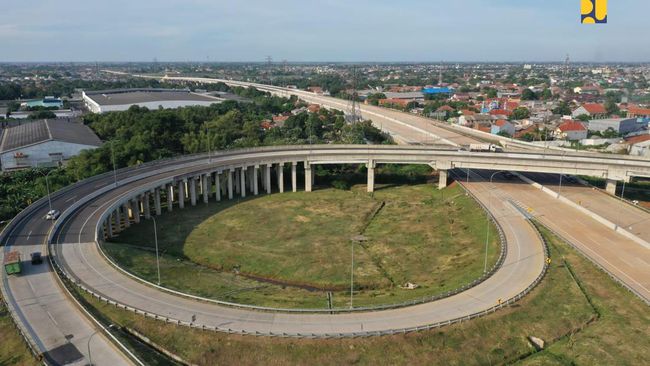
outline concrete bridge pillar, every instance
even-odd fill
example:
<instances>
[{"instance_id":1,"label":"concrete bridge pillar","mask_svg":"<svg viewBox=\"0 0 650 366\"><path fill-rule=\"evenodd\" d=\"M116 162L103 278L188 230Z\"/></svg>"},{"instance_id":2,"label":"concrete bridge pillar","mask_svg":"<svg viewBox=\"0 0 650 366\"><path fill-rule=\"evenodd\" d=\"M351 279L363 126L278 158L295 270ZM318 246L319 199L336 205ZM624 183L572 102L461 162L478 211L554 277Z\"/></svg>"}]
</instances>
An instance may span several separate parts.
<instances>
[{"instance_id":1,"label":"concrete bridge pillar","mask_svg":"<svg viewBox=\"0 0 650 366\"><path fill-rule=\"evenodd\" d=\"M284 193L284 173L283 175L284 169L284 165L283 163L279 163L277 167L277 176L279 192L282 193Z\"/></svg>"},{"instance_id":2,"label":"concrete bridge pillar","mask_svg":"<svg viewBox=\"0 0 650 366\"><path fill-rule=\"evenodd\" d=\"M310 192L312 191L313 177L313 171L310 163L308 162L304 162L305 174L305 190L306 192Z\"/></svg>"},{"instance_id":3,"label":"concrete bridge pillar","mask_svg":"<svg viewBox=\"0 0 650 366\"><path fill-rule=\"evenodd\" d=\"M174 189L174 184L172 183L167 186L167 208L168 212L172 212L173 210Z\"/></svg>"},{"instance_id":4,"label":"concrete bridge pillar","mask_svg":"<svg viewBox=\"0 0 650 366\"><path fill-rule=\"evenodd\" d=\"M266 164L264 169L265 171L264 175L265 185L266 190L267 194L271 194L271 168L272 164Z\"/></svg>"},{"instance_id":5,"label":"concrete bridge pillar","mask_svg":"<svg viewBox=\"0 0 650 366\"><path fill-rule=\"evenodd\" d=\"M375 162L371 160L367 163L367 192L371 193L374 192L375 171Z\"/></svg>"},{"instance_id":6,"label":"concrete bridge pillar","mask_svg":"<svg viewBox=\"0 0 650 366\"><path fill-rule=\"evenodd\" d=\"M190 202L192 206L196 206L197 196L196 187L197 185L196 178L193 177L188 180L190 195Z\"/></svg>"},{"instance_id":7,"label":"concrete bridge pillar","mask_svg":"<svg viewBox=\"0 0 650 366\"><path fill-rule=\"evenodd\" d=\"M210 186L211 175L209 174L206 174L202 175L202 186L203 202L208 205L209 199Z\"/></svg>"},{"instance_id":8,"label":"concrete bridge pillar","mask_svg":"<svg viewBox=\"0 0 650 366\"><path fill-rule=\"evenodd\" d=\"M161 205L160 186L159 188L155 188L151 193L153 193L154 199L154 205L155 213L157 216L161 215Z\"/></svg>"},{"instance_id":9,"label":"concrete bridge pillar","mask_svg":"<svg viewBox=\"0 0 650 366\"><path fill-rule=\"evenodd\" d=\"M616 195L617 181L612 179L607 179L606 182L606 192L613 195Z\"/></svg>"},{"instance_id":10,"label":"concrete bridge pillar","mask_svg":"<svg viewBox=\"0 0 650 366\"><path fill-rule=\"evenodd\" d=\"M186 180L184 179L178 182L178 199L179 209L183 209L185 205L185 196L186 196L185 192L186 184Z\"/></svg>"},{"instance_id":11,"label":"concrete bridge pillar","mask_svg":"<svg viewBox=\"0 0 650 366\"><path fill-rule=\"evenodd\" d=\"M115 216L115 221L116 229L119 231L121 231L122 227L122 223L121 212L122 207L121 206L117 206L114 212Z\"/></svg>"},{"instance_id":12,"label":"concrete bridge pillar","mask_svg":"<svg viewBox=\"0 0 650 366\"><path fill-rule=\"evenodd\" d=\"M227 183L228 199L233 199L233 169L229 169L227 174Z\"/></svg>"},{"instance_id":13,"label":"concrete bridge pillar","mask_svg":"<svg viewBox=\"0 0 650 366\"><path fill-rule=\"evenodd\" d=\"M141 198L137 197L132 201L133 217L135 224L140 223L140 199Z\"/></svg>"},{"instance_id":14,"label":"concrete bridge pillar","mask_svg":"<svg viewBox=\"0 0 650 366\"><path fill-rule=\"evenodd\" d=\"M240 186L241 188L240 181L240 170L239 168L235 168L233 171L234 179L234 184L235 192L236 194L240 194Z\"/></svg>"},{"instance_id":15,"label":"concrete bridge pillar","mask_svg":"<svg viewBox=\"0 0 650 366\"><path fill-rule=\"evenodd\" d=\"M244 198L246 197L246 175L247 169L246 167L242 167L239 171L240 172L239 176L240 190L241 197Z\"/></svg>"},{"instance_id":16,"label":"concrete bridge pillar","mask_svg":"<svg viewBox=\"0 0 650 366\"><path fill-rule=\"evenodd\" d=\"M130 226L130 205L131 205L130 201L126 201L122 206L124 213L124 227L127 228Z\"/></svg>"},{"instance_id":17,"label":"concrete bridge pillar","mask_svg":"<svg viewBox=\"0 0 650 366\"><path fill-rule=\"evenodd\" d=\"M259 194L258 177L259 166L258 165L254 165L256 166L253 166L252 176L253 192L254 195L258 195Z\"/></svg>"},{"instance_id":18,"label":"concrete bridge pillar","mask_svg":"<svg viewBox=\"0 0 650 366\"><path fill-rule=\"evenodd\" d=\"M254 166L248 166L246 169L246 184L248 192L252 194L254 193L253 186L253 174Z\"/></svg>"},{"instance_id":19,"label":"concrete bridge pillar","mask_svg":"<svg viewBox=\"0 0 650 366\"><path fill-rule=\"evenodd\" d=\"M143 208L144 216L147 220L151 218L150 201L150 196L149 192L145 192L142 196L143 204Z\"/></svg>"},{"instance_id":20,"label":"concrete bridge pillar","mask_svg":"<svg viewBox=\"0 0 650 366\"><path fill-rule=\"evenodd\" d=\"M221 201L221 176L219 171L215 172L215 199L217 202Z\"/></svg>"},{"instance_id":21,"label":"concrete bridge pillar","mask_svg":"<svg viewBox=\"0 0 650 366\"><path fill-rule=\"evenodd\" d=\"M108 238L112 238L114 236L113 221L112 222L113 217L113 213L112 213L106 218L107 236Z\"/></svg>"},{"instance_id":22,"label":"concrete bridge pillar","mask_svg":"<svg viewBox=\"0 0 650 366\"><path fill-rule=\"evenodd\" d=\"M446 186L447 188L448 176L448 171L446 170L440 170L438 171L439 175L439 181L438 188L440 189L444 189Z\"/></svg>"},{"instance_id":23,"label":"concrete bridge pillar","mask_svg":"<svg viewBox=\"0 0 650 366\"><path fill-rule=\"evenodd\" d=\"M296 192L297 190L297 173L296 169L297 165L297 162L292 162L291 165L291 176L292 188L292 192Z\"/></svg>"}]
</instances>

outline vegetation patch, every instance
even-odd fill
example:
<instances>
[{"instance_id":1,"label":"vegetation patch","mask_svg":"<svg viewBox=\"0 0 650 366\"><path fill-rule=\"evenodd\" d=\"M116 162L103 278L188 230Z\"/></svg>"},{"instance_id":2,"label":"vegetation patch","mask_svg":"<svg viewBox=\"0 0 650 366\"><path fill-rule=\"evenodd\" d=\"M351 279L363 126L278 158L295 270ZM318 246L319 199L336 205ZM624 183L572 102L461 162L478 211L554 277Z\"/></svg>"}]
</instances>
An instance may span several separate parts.
<instances>
[{"instance_id":1,"label":"vegetation patch","mask_svg":"<svg viewBox=\"0 0 650 366\"><path fill-rule=\"evenodd\" d=\"M437 295L460 287L482 276L487 222L486 216L476 203L457 186L449 187L444 193L433 189L430 184L380 187L373 195L366 194L364 186L353 186L351 190L323 189L310 193L302 192L279 194L213 204L200 204L193 208L163 214L158 220L162 284L171 288L206 297L239 303L288 308L304 307L308 308L349 307L352 252L354 246L354 306L390 304ZM145 221L122 232L113 242L104 244L105 251L126 269L148 280L157 281L152 222ZM494 265L500 252L496 228L490 227L489 266ZM417 285L415 289L403 289L408 282Z\"/></svg>"},{"instance_id":2,"label":"vegetation patch","mask_svg":"<svg viewBox=\"0 0 650 366\"><path fill-rule=\"evenodd\" d=\"M2 298L0 297L0 365L38 365L38 363L22 338L15 325L8 310L5 306Z\"/></svg>"},{"instance_id":3,"label":"vegetation patch","mask_svg":"<svg viewBox=\"0 0 650 366\"><path fill-rule=\"evenodd\" d=\"M645 304L611 279L573 249L543 228L542 233L549 243L552 262L542 283L518 303L490 315L467 322L434 330L397 336L336 340L301 340L229 335L190 329L144 318L87 297L89 302L116 323L135 329L186 360L200 365L223 364L252 365L262 363L270 365L299 364L319 364L330 365L353 364L366 365L423 364L474 365L517 363L527 365L615 364L628 365L644 364L650 357L650 340L647 335L650 324L650 315ZM530 335L546 340L546 349L537 352L527 340Z\"/></svg>"}]
</instances>

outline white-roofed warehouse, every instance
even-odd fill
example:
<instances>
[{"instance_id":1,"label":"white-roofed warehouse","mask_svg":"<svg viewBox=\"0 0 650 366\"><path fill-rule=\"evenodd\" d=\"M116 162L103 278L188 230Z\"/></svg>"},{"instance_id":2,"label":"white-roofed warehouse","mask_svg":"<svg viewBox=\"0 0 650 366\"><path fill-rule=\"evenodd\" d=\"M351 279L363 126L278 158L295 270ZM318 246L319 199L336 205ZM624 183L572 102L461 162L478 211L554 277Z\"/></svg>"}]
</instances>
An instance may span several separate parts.
<instances>
[{"instance_id":1,"label":"white-roofed warehouse","mask_svg":"<svg viewBox=\"0 0 650 366\"><path fill-rule=\"evenodd\" d=\"M124 111L135 105L152 109L157 109L161 107L167 109L191 106L206 106L223 101L223 99L218 98L207 95L194 93L186 89L160 89L146 88L144 89L118 89L98 91L84 91L82 94L85 105L91 112L98 113L102 113L116 111Z\"/></svg>"},{"instance_id":2,"label":"white-roofed warehouse","mask_svg":"<svg viewBox=\"0 0 650 366\"><path fill-rule=\"evenodd\" d=\"M55 166L74 156L79 154L82 150L93 149L101 145L101 141L90 128L80 123L61 120L40 120L4 129L0 135L0 162L2 171L12 170L43 166Z\"/></svg>"}]
</instances>

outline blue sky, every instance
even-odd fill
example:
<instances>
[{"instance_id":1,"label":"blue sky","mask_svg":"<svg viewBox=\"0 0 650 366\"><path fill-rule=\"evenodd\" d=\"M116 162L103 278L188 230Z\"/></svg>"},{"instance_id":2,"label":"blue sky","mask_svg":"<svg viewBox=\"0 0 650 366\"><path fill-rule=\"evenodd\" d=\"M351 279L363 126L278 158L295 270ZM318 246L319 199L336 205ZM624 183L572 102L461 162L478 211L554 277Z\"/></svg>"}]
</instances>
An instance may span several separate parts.
<instances>
[{"instance_id":1,"label":"blue sky","mask_svg":"<svg viewBox=\"0 0 650 366\"><path fill-rule=\"evenodd\" d=\"M574 61L623 61L650 62L650 28L648 24L649 0L609 0L609 23L605 25L580 25L579 0L242 0L63 0L19 0L3 5L0 26L0 61L151 61L154 57L161 61L263 61L268 54L276 60L309 61L561 61L568 52Z\"/></svg>"}]
</instances>

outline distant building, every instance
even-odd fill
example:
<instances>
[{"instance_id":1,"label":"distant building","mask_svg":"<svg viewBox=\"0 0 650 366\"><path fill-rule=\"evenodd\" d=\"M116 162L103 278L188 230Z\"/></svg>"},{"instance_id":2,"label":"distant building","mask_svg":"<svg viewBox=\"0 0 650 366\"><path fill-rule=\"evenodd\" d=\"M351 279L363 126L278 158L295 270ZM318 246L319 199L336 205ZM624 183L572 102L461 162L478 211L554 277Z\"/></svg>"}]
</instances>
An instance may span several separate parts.
<instances>
[{"instance_id":1,"label":"distant building","mask_svg":"<svg viewBox=\"0 0 650 366\"><path fill-rule=\"evenodd\" d=\"M571 117L576 118L582 115L586 115L593 119L600 119L607 118L608 114L606 109L603 104L593 103L586 103L581 106L573 111Z\"/></svg>"},{"instance_id":2,"label":"distant building","mask_svg":"<svg viewBox=\"0 0 650 366\"><path fill-rule=\"evenodd\" d=\"M40 107L47 108L52 108L61 109L63 106L63 102L61 98L56 98L52 96L46 96L45 98L38 100L31 100L21 104L21 107L34 108Z\"/></svg>"},{"instance_id":3,"label":"distant building","mask_svg":"<svg viewBox=\"0 0 650 366\"><path fill-rule=\"evenodd\" d=\"M94 113L102 113L114 111L124 111L135 105L152 109L157 109L161 107L166 109L170 109L191 106L208 106L215 103L220 103L223 99L201 94L193 93L186 89L147 89L119 89L99 91L83 91L82 97L87 108Z\"/></svg>"},{"instance_id":4,"label":"distant building","mask_svg":"<svg viewBox=\"0 0 650 366\"><path fill-rule=\"evenodd\" d=\"M495 121L493 125L491 127L491 131L489 131L493 134L507 133L511 137L515 135L515 126L511 123L509 121L502 119L498 119L500 120Z\"/></svg>"},{"instance_id":5,"label":"distant building","mask_svg":"<svg viewBox=\"0 0 650 366\"><path fill-rule=\"evenodd\" d=\"M423 88L421 92L425 95L450 95L453 91L452 89L445 87L433 87L429 88Z\"/></svg>"},{"instance_id":6,"label":"distant building","mask_svg":"<svg viewBox=\"0 0 650 366\"><path fill-rule=\"evenodd\" d=\"M644 108L633 106L628 107L627 116L629 118L634 118L649 119L650 117L650 108Z\"/></svg>"},{"instance_id":7,"label":"distant building","mask_svg":"<svg viewBox=\"0 0 650 366\"><path fill-rule=\"evenodd\" d=\"M0 139L0 163L2 171L12 170L43 166L56 166L63 163L70 158L79 154L82 150L93 149L101 145L101 141L90 128L80 123L57 120L40 120L5 129Z\"/></svg>"},{"instance_id":8,"label":"distant building","mask_svg":"<svg viewBox=\"0 0 650 366\"><path fill-rule=\"evenodd\" d=\"M559 125L558 125L554 133L556 138L563 139L571 141L575 141L585 139L588 135L588 131L586 127L581 123L576 121L571 120L567 120Z\"/></svg>"},{"instance_id":9,"label":"distant building","mask_svg":"<svg viewBox=\"0 0 650 366\"><path fill-rule=\"evenodd\" d=\"M650 157L650 134L644 134L646 135L641 135L626 139L626 142L630 145L629 150L629 155L637 156Z\"/></svg>"},{"instance_id":10,"label":"distant building","mask_svg":"<svg viewBox=\"0 0 650 366\"><path fill-rule=\"evenodd\" d=\"M588 130L593 131L603 132L610 129L620 134L629 134L627 133L638 131L644 128L647 124L637 122L637 119L631 118L624 119L620 118L614 119L600 119L590 120L588 123Z\"/></svg>"}]
</instances>

